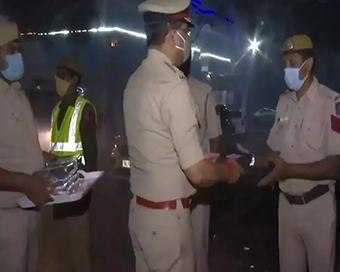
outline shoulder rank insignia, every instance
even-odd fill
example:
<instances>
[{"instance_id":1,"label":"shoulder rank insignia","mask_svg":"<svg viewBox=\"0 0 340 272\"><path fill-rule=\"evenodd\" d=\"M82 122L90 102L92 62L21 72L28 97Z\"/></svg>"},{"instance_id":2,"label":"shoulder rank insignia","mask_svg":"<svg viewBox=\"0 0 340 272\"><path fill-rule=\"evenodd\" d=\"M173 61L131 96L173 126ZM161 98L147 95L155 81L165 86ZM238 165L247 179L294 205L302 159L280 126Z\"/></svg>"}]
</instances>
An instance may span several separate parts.
<instances>
[{"instance_id":1,"label":"shoulder rank insignia","mask_svg":"<svg viewBox=\"0 0 340 272\"><path fill-rule=\"evenodd\" d=\"M333 115L331 115L331 129L335 132L336 132L340 134L340 118L337 117Z\"/></svg>"}]
</instances>

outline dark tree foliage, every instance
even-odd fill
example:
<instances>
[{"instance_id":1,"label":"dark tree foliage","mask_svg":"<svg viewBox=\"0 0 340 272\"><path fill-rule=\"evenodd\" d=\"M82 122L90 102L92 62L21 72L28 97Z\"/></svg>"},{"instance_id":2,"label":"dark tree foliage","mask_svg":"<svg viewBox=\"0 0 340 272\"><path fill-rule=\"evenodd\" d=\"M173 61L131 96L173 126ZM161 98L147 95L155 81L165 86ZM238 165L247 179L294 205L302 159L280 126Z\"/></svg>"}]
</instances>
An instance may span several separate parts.
<instances>
[{"instance_id":1,"label":"dark tree foliage","mask_svg":"<svg viewBox=\"0 0 340 272\"><path fill-rule=\"evenodd\" d=\"M95 5L95 0L2 0L1 7L1 13L9 17L19 24L20 30L25 31L45 32L50 30L70 29L81 29L90 27L91 23L97 18L96 6Z\"/></svg>"}]
</instances>

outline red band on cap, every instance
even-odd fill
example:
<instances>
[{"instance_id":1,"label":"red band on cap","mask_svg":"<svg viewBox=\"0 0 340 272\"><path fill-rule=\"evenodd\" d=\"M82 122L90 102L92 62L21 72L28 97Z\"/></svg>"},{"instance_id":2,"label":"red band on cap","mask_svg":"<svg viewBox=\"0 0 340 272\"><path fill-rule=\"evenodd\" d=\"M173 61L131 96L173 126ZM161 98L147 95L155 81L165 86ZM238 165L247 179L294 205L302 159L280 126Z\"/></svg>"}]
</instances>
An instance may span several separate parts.
<instances>
[{"instance_id":1,"label":"red band on cap","mask_svg":"<svg viewBox=\"0 0 340 272\"><path fill-rule=\"evenodd\" d=\"M189 18L189 12L181 12L183 13L178 13L171 16L171 21L175 21L186 18Z\"/></svg>"}]
</instances>

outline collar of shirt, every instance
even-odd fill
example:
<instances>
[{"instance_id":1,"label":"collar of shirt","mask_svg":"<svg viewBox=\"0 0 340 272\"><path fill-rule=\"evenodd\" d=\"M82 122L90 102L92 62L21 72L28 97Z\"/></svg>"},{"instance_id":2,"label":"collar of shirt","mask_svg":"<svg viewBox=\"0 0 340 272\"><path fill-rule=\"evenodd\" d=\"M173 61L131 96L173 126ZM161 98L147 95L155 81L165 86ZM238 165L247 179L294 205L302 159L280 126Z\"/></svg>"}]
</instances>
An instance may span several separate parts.
<instances>
[{"instance_id":1,"label":"collar of shirt","mask_svg":"<svg viewBox=\"0 0 340 272\"><path fill-rule=\"evenodd\" d=\"M17 91L21 90L21 84L18 82L14 82L10 84L6 82L6 81L1 78L0 79L0 91L6 91L10 89Z\"/></svg>"},{"instance_id":2,"label":"collar of shirt","mask_svg":"<svg viewBox=\"0 0 340 272\"><path fill-rule=\"evenodd\" d=\"M175 71L179 70L175 67L171 61L165 54L160 51L156 49L149 49L147 58L158 63L164 62L163 63L170 67Z\"/></svg>"},{"instance_id":3,"label":"collar of shirt","mask_svg":"<svg viewBox=\"0 0 340 272\"><path fill-rule=\"evenodd\" d=\"M316 77L313 77L313 80L311 85L307 91L305 97L306 95L306 99L307 97L309 101L314 103L318 102L318 98L319 92L318 94L319 83ZM290 92L290 97L294 102L298 103L297 96L296 97L296 92Z\"/></svg>"}]
</instances>

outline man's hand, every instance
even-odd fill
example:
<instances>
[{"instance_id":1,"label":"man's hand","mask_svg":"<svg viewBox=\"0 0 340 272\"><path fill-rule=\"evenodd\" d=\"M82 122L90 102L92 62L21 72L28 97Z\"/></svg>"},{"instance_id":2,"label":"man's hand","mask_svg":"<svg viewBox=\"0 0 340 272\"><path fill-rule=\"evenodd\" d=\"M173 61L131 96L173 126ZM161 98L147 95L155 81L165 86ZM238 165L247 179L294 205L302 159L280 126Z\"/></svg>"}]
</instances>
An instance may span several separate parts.
<instances>
[{"instance_id":1,"label":"man's hand","mask_svg":"<svg viewBox=\"0 0 340 272\"><path fill-rule=\"evenodd\" d=\"M271 164L275 164L275 161L280 158L280 153L278 152L270 152L265 155L261 157L256 158L255 166L257 167L261 167L266 168L270 167Z\"/></svg>"},{"instance_id":2,"label":"man's hand","mask_svg":"<svg viewBox=\"0 0 340 272\"><path fill-rule=\"evenodd\" d=\"M28 176L27 180L25 180L24 190L23 191L30 200L38 207L43 205L47 203L48 202L53 200L50 195L49 190L49 189L51 185L51 181L47 177L37 173L32 174L34 175Z\"/></svg>"},{"instance_id":3,"label":"man's hand","mask_svg":"<svg viewBox=\"0 0 340 272\"><path fill-rule=\"evenodd\" d=\"M288 165L288 163L283 160L280 156L273 156L269 162L269 163L273 163L275 165L273 170L265 177L262 179L258 185L259 187L268 186L272 186L276 183L281 181L287 179Z\"/></svg>"},{"instance_id":4,"label":"man's hand","mask_svg":"<svg viewBox=\"0 0 340 272\"><path fill-rule=\"evenodd\" d=\"M230 180L227 182L232 183L236 183L239 179L242 174L244 174L244 170L243 169L237 162L235 158L231 157L228 161L232 166L228 169L231 169L232 172Z\"/></svg>"}]
</instances>

